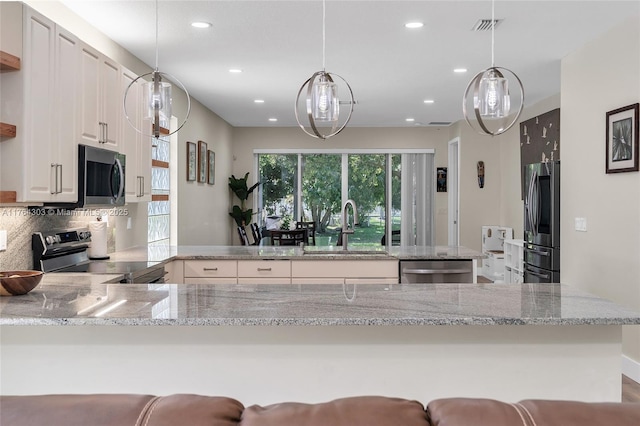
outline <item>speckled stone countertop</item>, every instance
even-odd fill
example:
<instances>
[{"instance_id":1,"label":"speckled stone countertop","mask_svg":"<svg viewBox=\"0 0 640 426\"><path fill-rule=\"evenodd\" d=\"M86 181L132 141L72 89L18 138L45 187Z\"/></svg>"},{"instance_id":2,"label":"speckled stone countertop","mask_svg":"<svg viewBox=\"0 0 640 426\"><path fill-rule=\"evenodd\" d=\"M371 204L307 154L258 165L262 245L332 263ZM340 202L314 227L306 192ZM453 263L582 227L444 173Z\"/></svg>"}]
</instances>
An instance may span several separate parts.
<instances>
[{"instance_id":1,"label":"speckled stone countertop","mask_svg":"<svg viewBox=\"0 0 640 426\"><path fill-rule=\"evenodd\" d=\"M221 285L135 284L79 284L70 279L68 284L52 284L40 286L27 295L0 298L0 325L53 325L180 326L335 326L349 325L412 326L487 325L617 325L640 324L640 313L631 311L608 301L561 284L442 284L346 285Z\"/></svg>"},{"instance_id":2,"label":"speckled stone countertop","mask_svg":"<svg viewBox=\"0 0 640 426\"><path fill-rule=\"evenodd\" d=\"M259 259L294 259L317 260L357 260L394 258L402 260L413 259L423 259L464 260L481 259L486 257L480 252L460 246L428 246L392 247L387 250L381 246L351 246L346 255L341 247L331 246L308 246L304 248L280 246L160 246L138 247L109 254L113 261L155 261L168 262L174 260L185 260L230 259L244 260Z\"/></svg>"}]
</instances>

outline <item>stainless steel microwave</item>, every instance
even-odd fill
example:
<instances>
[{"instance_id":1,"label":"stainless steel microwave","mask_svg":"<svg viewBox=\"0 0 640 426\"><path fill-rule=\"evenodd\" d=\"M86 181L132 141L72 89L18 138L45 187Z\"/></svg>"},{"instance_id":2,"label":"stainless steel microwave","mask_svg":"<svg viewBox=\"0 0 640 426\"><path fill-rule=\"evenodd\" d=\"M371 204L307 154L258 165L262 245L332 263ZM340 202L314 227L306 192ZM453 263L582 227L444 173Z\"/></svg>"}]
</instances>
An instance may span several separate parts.
<instances>
[{"instance_id":1,"label":"stainless steel microwave","mask_svg":"<svg viewBox=\"0 0 640 426\"><path fill-rule=\"evenodd\" d=\"M125 185L126 155L116 152L84 145L78 145L78 208L96 206L114 206L125 205Z\"/></svg>"}]
</instances>

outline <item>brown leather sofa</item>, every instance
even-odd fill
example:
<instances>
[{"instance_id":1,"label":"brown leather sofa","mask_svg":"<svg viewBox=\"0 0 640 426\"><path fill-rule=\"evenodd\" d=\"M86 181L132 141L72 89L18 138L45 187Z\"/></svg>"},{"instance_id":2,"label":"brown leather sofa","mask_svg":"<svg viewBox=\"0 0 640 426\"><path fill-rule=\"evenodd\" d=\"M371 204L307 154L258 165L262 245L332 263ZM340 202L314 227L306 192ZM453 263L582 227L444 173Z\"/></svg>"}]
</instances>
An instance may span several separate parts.
<instances>
[{"instance_id":1,"label":"brown leather sofa","mask_svg":"<svg viewBox=\"0 0 640 426\"><path fill-rule=\"evenodd\" d=\"M288 402L265 406L254 405L245 408L241 402L231 398L181 394L162 397L147 395L103 394L97 395L0 396L0 426L237 426L481 426L640 426L640 404L624 403L586 403L569 401L527 400L512 404L488 399L450 398L431 401L426 408L419 402L396 398L373 396L352 397L314 404Z\"/></svg>"}]
</instances>

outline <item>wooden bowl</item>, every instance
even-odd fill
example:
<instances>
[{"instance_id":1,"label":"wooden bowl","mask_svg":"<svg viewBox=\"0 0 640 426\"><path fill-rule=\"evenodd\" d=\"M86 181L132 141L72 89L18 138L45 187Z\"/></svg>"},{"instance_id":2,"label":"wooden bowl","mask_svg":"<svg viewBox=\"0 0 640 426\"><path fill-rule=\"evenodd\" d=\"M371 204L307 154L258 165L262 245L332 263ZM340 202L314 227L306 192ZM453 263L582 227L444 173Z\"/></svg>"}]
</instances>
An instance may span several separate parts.
<instances>
[{"instance_id":1,"label":"wooden bowl","mask_svg":"<svg viewBox=\"0 0 640 426\"><path fill-rule=\"evenodd\" d=\"M17 271L0 271L0 296L4 296L21 295L26 294L35 288L40 282L43 276L43 271L27 270L19 270Z\"/></svg>"}]
</instances>

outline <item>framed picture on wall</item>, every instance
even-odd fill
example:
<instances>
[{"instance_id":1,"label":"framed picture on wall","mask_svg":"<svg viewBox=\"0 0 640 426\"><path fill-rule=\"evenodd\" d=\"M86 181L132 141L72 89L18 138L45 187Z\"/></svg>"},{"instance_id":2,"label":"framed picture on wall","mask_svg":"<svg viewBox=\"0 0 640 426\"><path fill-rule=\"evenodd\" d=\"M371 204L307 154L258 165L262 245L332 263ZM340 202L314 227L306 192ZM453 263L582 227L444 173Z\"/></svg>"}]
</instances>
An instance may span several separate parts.
<instances>
[{"instance_id":1,"label":"framed picture on wall","mask_svg":"<svg viewBox=\"0 0 640 426\"><path fill-rule=\"evenodd\" d=\"M640 104L636 103L606 113L606 173L612 173L634 171L639 171L639 166L638 148L639 146L639 108Z\"/></svg>"},{"instance_id":2,"label":"framed picture on wall","mask_svg":"<svg viewBox=\"0 0 640 426\"><path fill-rule=\"evenodd\" d=\"M197 155L196 144L192 142L187 142L187 181L196 181L197 161Z\"/></svg>"},{"instance_id":3,"label":"framed picture on wall","mask_svg":"<svg viewBox=\"0 0 640 426\"><path fill-rule=\"evenodd\" d=\"M198 182L205 183L207 180L207 144L202 141L198 141Z\"/></svg>"},{"instance_id":4,"label":"framed picture on wall","mask_svg":"<svg viewBox=\"0 0 640 426\"><path fill-rule=\"evenodd\" d=\"M208 165L208 176L207 183L211 185L215 185L215 154L213 151L209 150L207 151Z\"/></svg>"},{"instance_id":5,"label":"framed picture on wall","mask_svg":"<svg viewBox=\"0 0 640 426\"><path fill-rule=\"evenodd\" d=\"M445 167L438 167L437 170L437 189L436 187L437 192L447 192L447 168Z\"/></svg>"}]
</instances>

